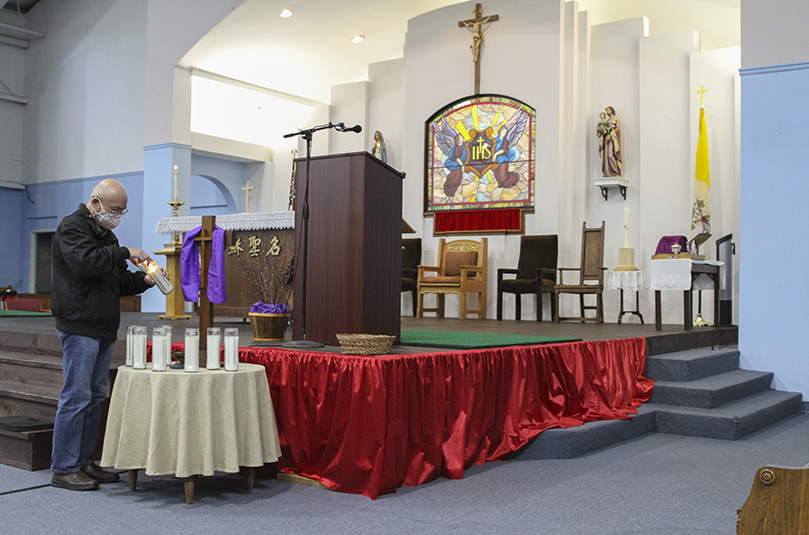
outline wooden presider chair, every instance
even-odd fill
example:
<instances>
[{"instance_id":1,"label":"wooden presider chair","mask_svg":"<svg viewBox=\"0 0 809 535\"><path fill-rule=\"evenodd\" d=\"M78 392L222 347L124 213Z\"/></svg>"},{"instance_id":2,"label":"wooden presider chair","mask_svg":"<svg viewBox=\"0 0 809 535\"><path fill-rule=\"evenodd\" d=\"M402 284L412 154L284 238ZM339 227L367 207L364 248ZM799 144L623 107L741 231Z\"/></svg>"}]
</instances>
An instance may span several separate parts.
<instances>
[{"instance_id":1,"label":"wooden presider chair","mask_svg":"<svg viewBox=\"0 0 809 535\"><path fill-rule=\"evenodd\" d=\"M607 268L603 266L604 242L604 221L600 228L587 228L585 221L582 228L582 241L581 264L579 268L559 268L559 282L554 288L556 307L554 319L557 323L562 320L594 321L598 323L603 323L603 311L602 294L604 283L604 272ZM580 317L560 317L559 313L560 309L559 296L566 293L578 294L580 299ZM580 274L578 284L564 284L564 271L579 271ZM596 306L585 306L585 297L588 293L596 296ZM586 310L595 310L595 317L588 318L584 315Z\"/></svg>"},{"instance_id":2,"label":"wooden presider chair","mask_svg":"<svg viewBox=\"0 0 809 535\"><path fill-rule=\"evenodd\" d=\"M555 317L556 306L553 293L556 282L556 276L558 252L558 235L540 235L538 236L521 236L520 245L520 250L517 269L507 268L501 268L497 270L497 320L502 320L503 293L510 293L515 294L515 312L516 320L521 320L521 299L523 294L536 294L536 321L542 321L543 314L542 297L546 292L550 296L551 318ZM516 278L503 278L505 274L516 275Z\"/></svg>"},{"instance_id":3,"label":"wooden presider chair","mask_svg":"<svg viewBox=\"0 0 809 535\"><path fill-rule=\"evenodd\" d=\"M417 317L422 318L424 312L436 312L439 319L444 317L445 293L460 294L460 320L466 319L467 314L478 314L480 319L486 319L487 289L487 238L483 237L480 242L472 240L457 240L447 243L443 237L439 243L439 266L418 266L418 304ZM437 308L424 308L423 299L425 293L436 293ZM477 309L468 309L468 293L479 293ZM424 274L435 272L435 276L427 276Z\"/></svg>"},{"instance_id":4,"label":"wooden presider chair","mask_svg":"<svg viewBox=\"0 0 809 535\"><path fill-rule=\"evenodd\" d=\"M417 291L418 267L421 261L422 247L422 242L421 238L408 238L402 240L402 279L401 292L411 292L412 296L412 304L413 316L416 317L417 313Z\"/></svg>"}]
</instances>

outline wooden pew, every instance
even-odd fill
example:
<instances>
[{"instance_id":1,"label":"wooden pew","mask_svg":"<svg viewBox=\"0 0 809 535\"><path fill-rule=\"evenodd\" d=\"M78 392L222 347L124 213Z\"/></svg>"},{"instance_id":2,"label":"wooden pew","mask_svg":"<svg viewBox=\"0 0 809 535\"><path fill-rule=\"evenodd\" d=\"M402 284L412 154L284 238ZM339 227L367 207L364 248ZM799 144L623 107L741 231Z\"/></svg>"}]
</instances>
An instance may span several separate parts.
<instances>
[{"instance_id":1,"label":"wooden pew","mask_svg":"<svg viewBox=\"0 0 809 535\"><path fill-rule=\"evenodd\" d=\"M809 535L809 464L801 468L793 468L773 466L764 466L757 471L750 494L742 508L738 510L737 525L737 535Z\"/></svg>"}]
</instances>

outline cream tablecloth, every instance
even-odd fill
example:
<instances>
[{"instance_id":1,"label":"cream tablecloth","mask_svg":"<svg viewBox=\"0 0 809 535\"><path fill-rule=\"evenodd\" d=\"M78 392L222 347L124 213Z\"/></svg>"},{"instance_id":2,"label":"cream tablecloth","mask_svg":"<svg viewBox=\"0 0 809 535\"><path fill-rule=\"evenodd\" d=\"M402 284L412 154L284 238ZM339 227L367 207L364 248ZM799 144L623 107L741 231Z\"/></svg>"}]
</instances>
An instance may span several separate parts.
<instances>
[{"instance_id":1,"label":"cream tablecloth","mask_svg":"<svg viewBox=\"0 0 809 535\"><path fill-rule=\"evenodd\" d=\"M111 398L101 464L119 469L145 469L147 475L163 475L174 474L181 478L196 475L211 475L216 471L234 473L241 467L257 467L277 460L281 452L273 408L264 366L240 363L238 372L200 370L196 373L187 373L180 369L157 372L119 367Z\"/></svg>"}]
</instances>

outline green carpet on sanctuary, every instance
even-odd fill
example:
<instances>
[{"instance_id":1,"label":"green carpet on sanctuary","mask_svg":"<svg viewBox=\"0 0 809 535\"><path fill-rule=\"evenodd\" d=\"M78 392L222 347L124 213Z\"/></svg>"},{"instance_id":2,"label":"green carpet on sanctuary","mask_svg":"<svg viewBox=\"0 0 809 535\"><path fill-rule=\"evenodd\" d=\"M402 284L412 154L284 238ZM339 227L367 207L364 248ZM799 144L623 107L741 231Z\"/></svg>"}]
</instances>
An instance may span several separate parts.
<instances>
[{"instance_id":1,"label":"green carpet on sanctuary","mask_svg":"<svg viewBox=\"0 0 809 535\"><path fill-rule=\"evenodd\" d=\"M520 345L535 345L581 341L581 338L522 335L467 332L424 330L402 330L400 334L400 344L410 346L468 349L502 347Z\"/></svg>"},{"instance_id":2,"label":"green carpet on sanctuary","mask_svg":"<svg viewBox=\"0 0 809 535\"><path fill-rule=\"evenodd\" d=\"M33 316L52 316L51 312L38 312L28 311L6 310L0 310L0 317Z\"/></svg>"}]
</instances>

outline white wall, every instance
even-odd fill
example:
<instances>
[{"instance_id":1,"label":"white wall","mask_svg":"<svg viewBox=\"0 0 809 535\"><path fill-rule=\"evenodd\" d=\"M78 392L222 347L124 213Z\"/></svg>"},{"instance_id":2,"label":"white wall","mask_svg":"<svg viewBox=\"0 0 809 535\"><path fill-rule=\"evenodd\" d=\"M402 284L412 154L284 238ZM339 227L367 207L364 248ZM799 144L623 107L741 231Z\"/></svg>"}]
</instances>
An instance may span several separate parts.
<instances>
[{"instance_id":1,"label":"white wall","mask_svg":"<svg viewBox=\"0 0 809 535\"><path fill-rule=\"evenodd\" d=\"M639 247L635 252L637 266L650 274L650 262L660 238L665 235L690 235L691 194L694 180L694 169L691 163L695 156L691 154L691 117L699 109L690 110L689 54L698 49L699 35L693 30L644 38L640 44L641 73L640 84L640 174L641 178L637 225L632 225L638 238ZM662 292L663 323L682 323L682 295L678 292ZM654 292L648 291L644 299L649 321L654 319Z\"/></svg>"},{"instance_id":2,"label":"white wall","mask_svg":"<svg viewBox=\"0 0 809 535\"><path fill-rule=\"evenodd\" d=\"M142 2L107 0L74 0L67 2L44 0L28 13L27 24L47 34L46 38L33 40L25 58L25 92L30 102L25 111L23 181L32 183L71 178L114 174L143 169L144 94L146 35L146 5Z\"/></svg>"},{"instance_id":3,"label":"white wall","mask_svg":"<svg viewBox=\"0 0 809 535\"><path fill-rule=\"evenodd\" d=\"M382 133L386 146L387 163L397 170L402 168L402 151L404 127L404 119L402 105L404 101L404 59L396 59L383 62L376 63L369 66L369 117L366 125L369 135L367 145L368 149L373 146L373 133L378 130Z\"/></svg>"},{"instance_id":4,"label":"white wall","mask_svg":"<svg viewBox=\"0 0 809 535\"><path fill-rule=\"evenodd\" d=\"M337 123L344 123L347 128L356 125L365 126L368 121L369 93L369 82L356 82L332 87L331 94L331 107L330 122ZM326 132L321 132L322 137L329 136L328 152L337 154L342 153L360 152L368 149L368 140L372 138L373 134L368 128L364 127L360 133L350 132L340 132L335 129L330 129Z\"/></svg>"},{"instance_id":5,"label":"white wall","mask_svg":"<svg viewBox=\"0 0 809 535\"><path fill-rule=\"evenodd\" d=\"M559 103L562 48L562 21L564 17L564 3L557 0L516 0L499 4L490 11L499 15L500 20L489 25L481 53L481 93L507 94L537 108L536 158L538 162L536 178L536 216L526 218L526 233L557 234L558 181L560 174L560 116ZM436 261L438 241L432 234L432 218L423 218L425 120L445 105L474 92L474 67L470 50L471 34L464 28L458 28L457 21L468 17L474 6L473 1L433 11L409 21L404 55L405 67L404 138L401 170L405 171L403 215L423 239L423 264L432 265ZM493 315L496 296L496 269L516 265L519 238L515 236L490 235L489 240L489 318ZM448 298L448 317L458 317L457 299ZM506 314L513 313L513 304L506 306ZM526 302L525 311L534 308Z\"/></svg>"},{"instance_id":6,"label":"white wall","mask_svg":"<svg viewBox=\"0 0 809 535\"><path fill-rule=\"evenodd\" d=\"M641 140L643 136L643 116L641 110L641 74L646 65L642 52L648 23L644 17L598 25L592 28L590 80L590 98L587 116L588 143L579 149L585 151L589 163L586 174L581 179L586 202L586 220L589 227L596 227L605 221L605 242L604 265L613 270L618 264L618 249L624 246L624 209L630 207L630 246L635 249L635 265L643 271L642 259L646 251L642 242L639 205L645 177ZM617 188L609 188L607 201L603 197L600 189L593 184L594 180L603 178L595 131L599 115L608 106L612 106L621 122L622 177L630 182L624 199ZM614 322L617 318L619 292L604 292L605 321ZM581 239L570 240L571 255L569 266L579 266ZM631 322L640 321L635 316L628 316L625 321ZM582 221L577 221L577 229L580 235ZM573 298L567 306L578 306Z\"/></svg>"},{"instance_id":7,"label":"white wall","mask_svg":"<svg viewBox=\"0 0 809 535\"><path fill-rule=\"evenodd\" d=\"M709 91L705 95L705 109L711 178L710 200L712 237L699 249L711 258L716 258L716 240L728 234L733 234L733 243L740 243L740 170L738 165L740 136L739 121L741 110L741 103L738 97L740 54L740 46L714 50L695 52L690 55L689 113L690 123L690 168L694 176L699 124L700 95L696 92L703 86ZM737 323L739 306L739 263L733 259L733 277L734 285L732 297L733 305L732 323ZM703 299L703 316L713 321L711 293L706 293L707 299ZM692 203L693 199L693 183L692 179Z\"/></svg>"},{"instance_id":8,"label":"white wall","mask_svg":"<svg viewBox=\"0 0 809 535\"><path fill-rule=\"evenodd\" d=\"M20 183L22 179L22 137L24 106L20 103L0 99L0 156L0 184L5 182ZM22 97L26 97L24 85L24 59L25 49L7 44L0 43L0 93ZM18 21L0 17L0 21L15 25Z\"/></svg>"},{"instance_id":9,"label":"white wall","mask_svg":"<svg viewBox=\"0 0 809 535\"><path fill-rule=\"evenodd\" d=\"M741 40L742 45L741 64L744 69L748 68L771 65L803 62L807 61L807 39L806 24L809 19L809 3L802 0L744 0L741 4Z\"/></svg>"}]
</instances>

